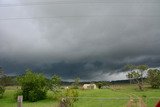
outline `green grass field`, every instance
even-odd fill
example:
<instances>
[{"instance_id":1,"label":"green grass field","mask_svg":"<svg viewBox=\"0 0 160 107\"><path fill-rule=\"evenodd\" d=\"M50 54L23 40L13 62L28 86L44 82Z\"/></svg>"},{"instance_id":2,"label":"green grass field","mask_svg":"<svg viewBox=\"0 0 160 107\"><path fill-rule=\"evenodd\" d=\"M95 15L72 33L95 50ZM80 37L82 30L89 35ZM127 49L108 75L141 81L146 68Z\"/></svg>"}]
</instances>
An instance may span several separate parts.
<instances>
[{"instance_id":1,"label":"green grass field","mask_svg":"<svg viewBox=\"0 0 160 107\"><path fill-rule=\"evenodd\" d=\"M125 107L128 101L127 99L131 98L129 97L131 96L135 96L135 98L140 97L142 97L147 105L147 107L154 107L155 103L159 100L160 96L160 90L156 89L151 89L147 88L146 87L144 91L140 91L136 88L135 88L136 86L123 85L123 86L114 87L111 89L89 90L80 91L80 96L83 97L90 97L87 99L80 99L75 103L75 107ZM159 98L154 98L157 97ZM147 97L144 97L145 96Z\"/></svg>"},{"instance_id":2,"label":"green grass field","mask_svg":"<svg viewBox=\"0 0 160 107\"><path fill-rule=\"evenodd\" d=\"M74 104L74 107L125 107L127 103L129 98L131 95L137 97L142 97L147 105L147 107L154 107L155 103L159 100L160 96L160 90L156 89L145 88L145 90L144 91L140 91L134 87L137 87L133 85L122 85L120 86L114 86L110 89L105 89L87 90L77 90L79 91L79 95L78 102L77 100ZM53 97L53 93L49 91L47 97L47 99L32 103L30 102L23 102L23 107L56 107L58 106L58 102L53 100L52 95ZM16 92L16 88L12 87L7 87L7 88L2 99L0 99L0 107L16 107L16 100L14 100L14 93ZM159 97L157 98L152 98L154 97Z\"/></svg>"}]
</instances>

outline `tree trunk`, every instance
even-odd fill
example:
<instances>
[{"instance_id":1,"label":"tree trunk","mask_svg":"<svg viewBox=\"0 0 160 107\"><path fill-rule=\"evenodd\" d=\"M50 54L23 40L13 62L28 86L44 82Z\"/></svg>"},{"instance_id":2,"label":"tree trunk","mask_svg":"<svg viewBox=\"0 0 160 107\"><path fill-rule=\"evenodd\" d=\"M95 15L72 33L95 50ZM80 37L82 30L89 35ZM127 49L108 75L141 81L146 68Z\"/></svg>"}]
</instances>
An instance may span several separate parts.
<instances>
[{"instance_id":1,"label":"tree trunk","mask_svg":"<svg viewBox=\"0 0 160 107\"><path fill-rule=\"evenodd\" d=\"M141 71L141 82L143 85L143 71Z\"/></svg>"}]
</instances>

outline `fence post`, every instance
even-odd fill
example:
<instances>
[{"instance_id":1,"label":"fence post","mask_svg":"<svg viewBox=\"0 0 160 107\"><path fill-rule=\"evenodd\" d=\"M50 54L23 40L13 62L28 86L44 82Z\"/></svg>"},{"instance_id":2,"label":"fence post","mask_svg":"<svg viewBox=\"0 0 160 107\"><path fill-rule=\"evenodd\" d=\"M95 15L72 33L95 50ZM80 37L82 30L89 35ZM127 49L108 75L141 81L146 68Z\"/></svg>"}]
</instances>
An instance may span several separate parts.
<instances>
[{"instance_id":1,"label":"fence post","mask_svg":"<svg viewBox=\"0 0 160 107\"><path fill-rule=\"evenodd\" d=\"M22 107L23 100L23 96L18 96L17 101L17 107Z\"/></svg>"}]
</instances>

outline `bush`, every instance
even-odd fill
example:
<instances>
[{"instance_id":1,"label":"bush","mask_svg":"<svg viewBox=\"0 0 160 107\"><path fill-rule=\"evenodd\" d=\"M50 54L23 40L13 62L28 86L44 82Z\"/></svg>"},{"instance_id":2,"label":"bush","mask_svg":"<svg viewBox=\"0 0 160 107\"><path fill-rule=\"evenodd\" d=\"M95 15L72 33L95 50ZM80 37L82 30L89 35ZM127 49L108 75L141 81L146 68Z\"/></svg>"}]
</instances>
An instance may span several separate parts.
<instances>
[{"instance_id":1,"label":"bush","mask_svg":"<svg viewBox=\"0 0 160 107\"><path fill-rule=\"evenodd\" d=\"M72 107L74 102L78 100L77 98L78 96L78 91L75 89L67 89L64 91L59 91L59 93L54 94L58 99L60 102L60 107L62 106L63 107Z\"/></svg>"},{"instance_id":2,"label":"bush","mask_svg":"<svg viewBox=\"0 0 160 107\"><path fill-rule=\"evenodd\" d=\"M74 89L79 89L80 78L76 77L78 78L75 78L74 83L73 83L71 88Z\"/></svg>"},{"instance_id":3,"label":"bush","mask_svg":"<svg viewBox=\"0 0 160 107\"><path fill-rule=\"evenodd\" d=\"M101 82L99 82L95 85L97 85L99 89L103 88L101 87L105 85Z\"/></svg>"},{"instance_id":4,"label":"bush","mask_svg":"<svg viewBox=\"0 0 160 107\"><path fill-rule=\"evenodd\" d=\"M0 99L2 97L5 91L5 88L2 86L0 86Z\"/></svg>"},{"instance_id":5,"label":"bush","mask_svg":"<svg viewBox=\"0 0 160 107\"><path fill-rule=\"evenodd\" d=\"M69 88L73 89L79 89L79 87L74 85Z\"/></svg>"},{"instance_id":6,"label":"bush","mask_svg":"<svg viewBox=\"0 0 160 107\"><path fill-rule=\"evenodd\" d=\"M21 96L23 91L19 89L20 90L16 90L18 91L14 94L14 99L17 100L17 98L20 94Z\"/></svg>"},{"instance_id":7,"label":"bush","mask_svg":"<svg viewBox=\"0 0 160 107\"><path fill-rule=\"evenodd\" d=\"M31 70L27 70L26 74L22 76L17 78L18 83L21 85L21 89L22 93L20 92L17 93L17 95L22 94L23 96L23 100L25 101L29 101L33 102L44 99L46 98L47 88L46 78L41 74L35 73L34 74Z\"/></svg>"},{"instance_id":8,"label":"bush","mask_svg":"<svg viewBox=\"0 0 160 107\"><path fill-rule=\"evenodd\" d=\"M77 99L78 95L78 91L75 89L67 89L65 93L65 98L66 96L65 102L67 106L68 107L73 106L73 103L79 99Z\"/></svg>"},{"instance_id":9,"label":"bush","mask_svg":"<svg viewBox=\"0 0 160 107\"><path fill-rule=\"evenodd\" d=\"M2 67L0 67L0 98L2 98L5 91L4 85L5 87L4 83L3 79L4 81L4 75L5 77Z\"/></svg>"},{"instance_id":10,"label":"bush","mask_svg":"<svg viewBox=\"0 0 160 107\"><path fill-rule=\"evenodd\" d=\"M54 92L53 98L55 99L53 100L57 100L60 101L62 98L64 94L61 90Z\"/></svg>"}]
</instances>

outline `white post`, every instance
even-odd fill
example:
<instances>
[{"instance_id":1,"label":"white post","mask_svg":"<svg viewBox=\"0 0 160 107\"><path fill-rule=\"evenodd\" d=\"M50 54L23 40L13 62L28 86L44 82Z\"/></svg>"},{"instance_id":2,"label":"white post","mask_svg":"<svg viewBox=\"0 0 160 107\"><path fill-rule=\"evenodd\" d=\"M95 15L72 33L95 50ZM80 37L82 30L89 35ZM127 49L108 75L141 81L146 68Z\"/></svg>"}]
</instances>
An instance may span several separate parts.
<instances>
[{"instance_id":1,"label":"white post","mask_svg":"<svg viewBox=\"0 0 160 107\"><path fill-rule=\"evenodd\" d=\"M17 101L17 107L22 107L23 97L24 96L18 96Z\"/></svg>"}]
</instances>

